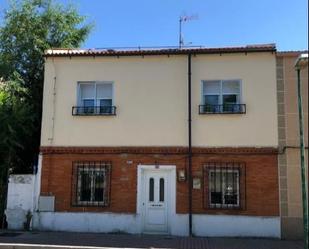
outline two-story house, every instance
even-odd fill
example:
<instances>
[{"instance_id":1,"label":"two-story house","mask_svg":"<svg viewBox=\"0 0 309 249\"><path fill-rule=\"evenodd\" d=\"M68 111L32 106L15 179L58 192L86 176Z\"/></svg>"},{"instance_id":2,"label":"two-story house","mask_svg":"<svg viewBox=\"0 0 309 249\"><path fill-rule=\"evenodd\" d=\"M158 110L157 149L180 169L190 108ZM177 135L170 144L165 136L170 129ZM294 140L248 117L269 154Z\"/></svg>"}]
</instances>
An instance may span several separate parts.
<instances>
[{"instance_id":1,"label":"two-story house","mask_svg":"<svg viewBox=\"0 0 309 249\"><path fill-rule=\"evenodd\" d=\"M252 46L221 48L200 48L132 50L73 50L61 49L47 50L46 55L40 164L39 173L41 177L39 207L33 218L33 226L40 229L73 231L151 233L179 235L224 236L253 236L280 237L279 195L277 154L278 139L276 77L276 49L274 45L253 45Z\"/></svg>"}]
</instances>

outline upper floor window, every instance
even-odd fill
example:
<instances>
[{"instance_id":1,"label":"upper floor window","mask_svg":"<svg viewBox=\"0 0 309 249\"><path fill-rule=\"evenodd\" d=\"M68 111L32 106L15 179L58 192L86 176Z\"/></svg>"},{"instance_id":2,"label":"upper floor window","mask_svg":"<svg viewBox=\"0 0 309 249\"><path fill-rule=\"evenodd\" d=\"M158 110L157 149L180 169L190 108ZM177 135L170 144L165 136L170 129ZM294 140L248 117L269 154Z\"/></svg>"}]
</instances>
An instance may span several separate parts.
<instances>
[{"instance_id":1,"label":"upper floor window","mask_svg":"<svg viewBox=\"0 0 309 249\"><path fill-rule=\"evenodd\" d=\"M113 83L109 82L80 82L78 85L78 106L73 107L73 115L115 115L115 106L113 106Z\"/></svg>"},{"instance_id":2,"label":"upper floor window","mask_svg":"<svg viewBox=\"0 0 309 249\"><path fill-rule=\"evenodd\" d=\"M245 105L241 103L241 80L213 80L211 81L202 81L202 103L199 110L200 114L213 113L245 113Z\"/></svg>"}]
</instances>

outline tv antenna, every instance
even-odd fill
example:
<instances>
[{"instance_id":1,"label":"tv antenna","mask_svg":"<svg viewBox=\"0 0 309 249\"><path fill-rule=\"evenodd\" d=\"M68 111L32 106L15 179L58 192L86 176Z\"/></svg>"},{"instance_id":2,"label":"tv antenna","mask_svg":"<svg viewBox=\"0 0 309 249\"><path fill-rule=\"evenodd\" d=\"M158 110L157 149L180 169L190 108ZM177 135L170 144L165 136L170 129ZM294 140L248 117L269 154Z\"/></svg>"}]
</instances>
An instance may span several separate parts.
<instances>
[{"instance_id":1,"label":"tv antenna","mask_svg":"<svg viewBox=\"0 0 309 249\"><path fill-rule=\"evenodd\" d=\"M196 14L194 15L189 16L185 15L181 15L179 18L179 49L180 49L185 45L184 42L183 36L182 33L182 26L184 22L193 21L191 20L196 20L198 19L198 15Z\"/></svg>"}]
</instances>

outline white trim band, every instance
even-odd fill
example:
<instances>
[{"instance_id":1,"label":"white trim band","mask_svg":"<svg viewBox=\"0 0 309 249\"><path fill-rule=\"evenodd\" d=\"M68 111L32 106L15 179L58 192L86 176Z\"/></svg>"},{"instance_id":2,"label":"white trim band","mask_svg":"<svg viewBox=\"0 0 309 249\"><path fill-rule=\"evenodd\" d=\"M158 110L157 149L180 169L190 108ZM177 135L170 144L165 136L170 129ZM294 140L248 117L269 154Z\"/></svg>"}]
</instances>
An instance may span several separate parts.
<instances>
[{"instance_id":1,"label":"white trim band","mask_svg":"<svg viewBox=\"0 0 309 249\"><path fill-rule=\"evenodd\" d=\"M141 216L137 214L103 213L77 212L35 212L33 218L33 228L38 230L59 231L86 232L96 232L100 233L115 232L120 232L134 234L139 234L142 230L141 221ZM222 237L257 237L280 238L281 234L280 229L280 217L236 216L238 215L202 215L193 215L193 233L197 236ZM172 219L170 231L171 235L184 236L188 235L188 214L175 214Z\"/></svg>"}]
</instances>

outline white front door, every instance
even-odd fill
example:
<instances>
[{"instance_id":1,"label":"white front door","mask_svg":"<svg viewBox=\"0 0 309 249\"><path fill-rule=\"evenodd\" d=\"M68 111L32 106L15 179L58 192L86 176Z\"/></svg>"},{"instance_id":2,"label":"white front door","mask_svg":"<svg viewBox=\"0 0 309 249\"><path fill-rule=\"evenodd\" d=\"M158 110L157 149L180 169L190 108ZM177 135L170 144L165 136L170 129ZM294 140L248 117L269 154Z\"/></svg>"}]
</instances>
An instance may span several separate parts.
<instances>
[{"instance_id":1,"label":"white front door","mask_svg":"<svg viewBox=\"0 0 309 249\"><path fill-rule=\"evenodd\" d=\"M169 213L168 211L169 205L170 194L169 193L170 183L169 178L170 174L169 171L162 170L158 169L159 170L145 170L143 178L143 199L142 197L143 205L143 217L144 233L159 233L163 234L168 233Z\"/></svg>"}]
</instances>

